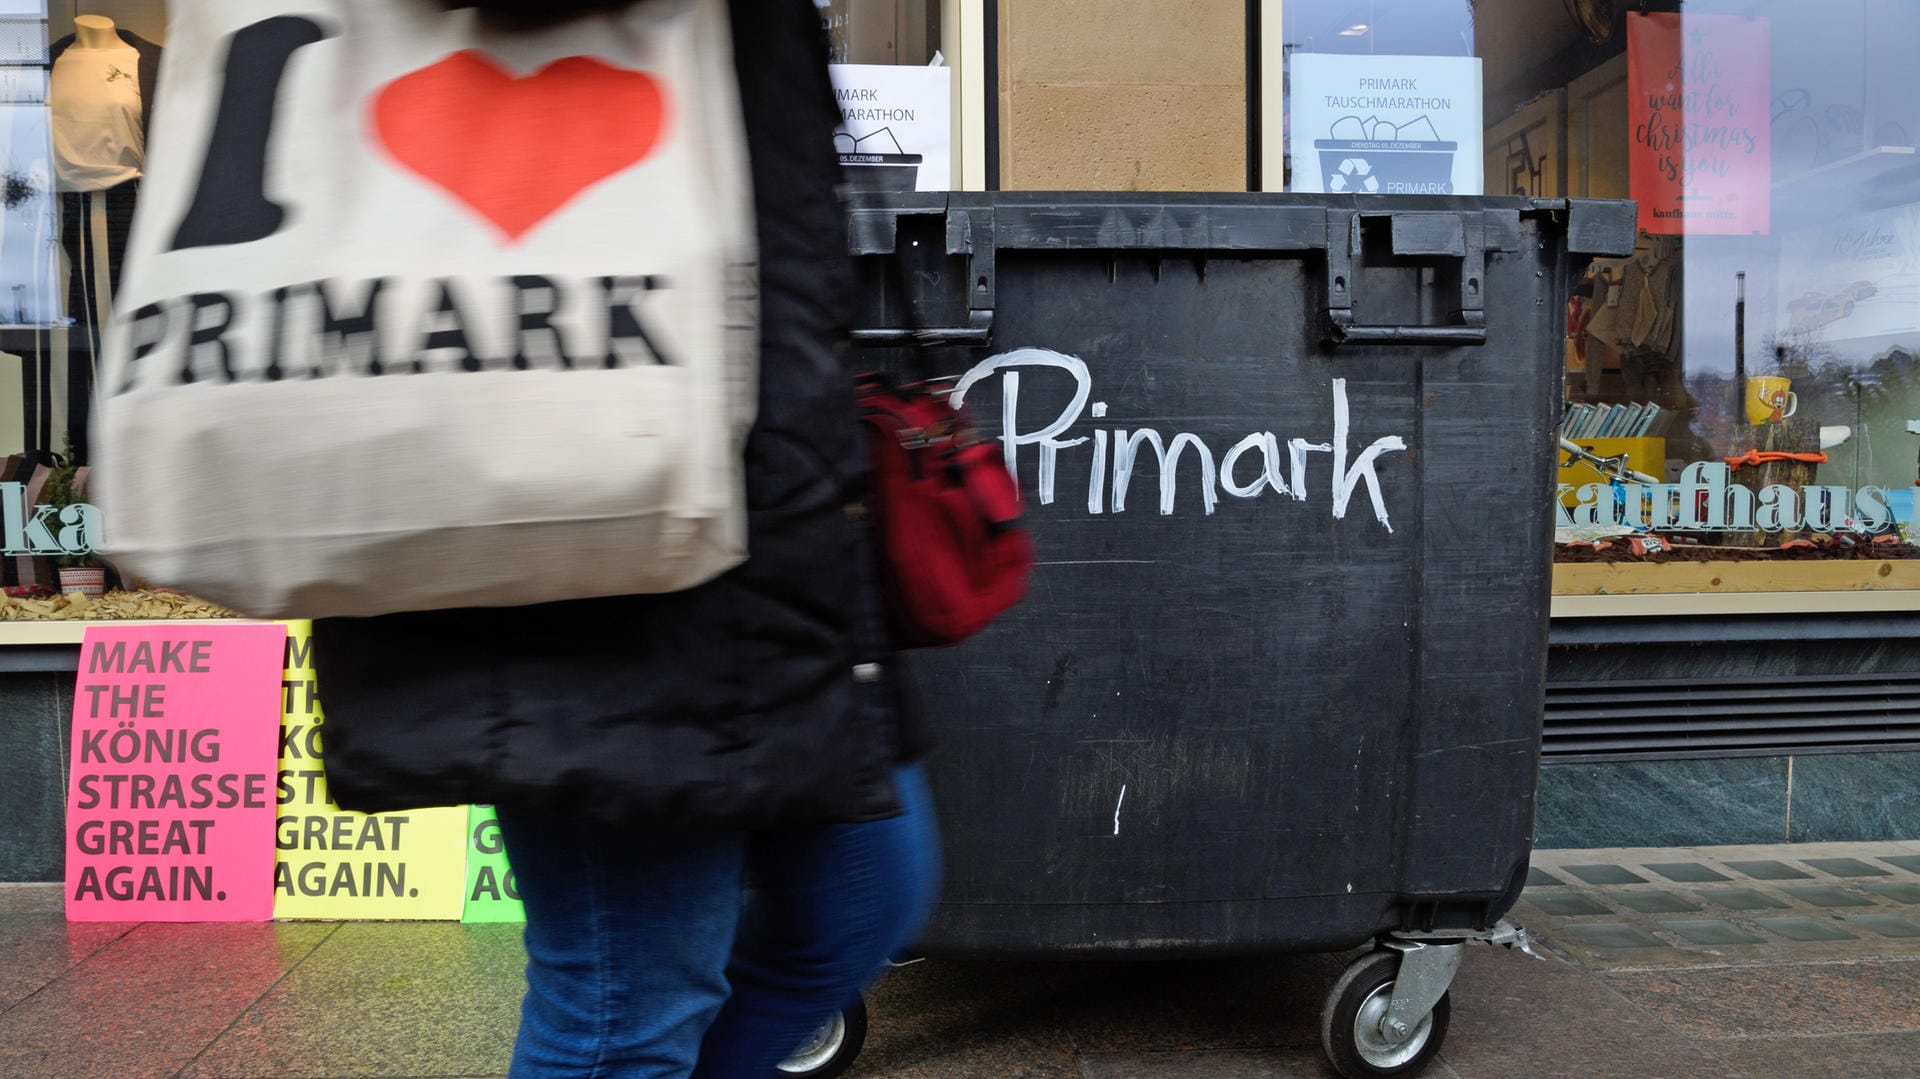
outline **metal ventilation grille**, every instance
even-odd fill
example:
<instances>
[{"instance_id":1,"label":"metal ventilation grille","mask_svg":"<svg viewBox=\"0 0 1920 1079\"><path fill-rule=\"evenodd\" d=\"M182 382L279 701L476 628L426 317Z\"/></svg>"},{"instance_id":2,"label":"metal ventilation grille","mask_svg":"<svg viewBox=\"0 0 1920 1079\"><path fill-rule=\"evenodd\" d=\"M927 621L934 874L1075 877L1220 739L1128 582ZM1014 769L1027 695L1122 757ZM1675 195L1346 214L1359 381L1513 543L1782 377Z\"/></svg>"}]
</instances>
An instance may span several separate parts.
<instances>
[{"instance_id":1,"label":"metal ventilation grille","mask_svg":"<svg viewBox=\"0 0 1920 1079\"><path fill-rule=\"evenodd\" d=\"M1767 755L1920 746L1920 673L1853 676L1793 676L1766 678L1593 682L1549 684L1546 695L1543 758L1552 761Z\"/></svg>"}]
</instances>

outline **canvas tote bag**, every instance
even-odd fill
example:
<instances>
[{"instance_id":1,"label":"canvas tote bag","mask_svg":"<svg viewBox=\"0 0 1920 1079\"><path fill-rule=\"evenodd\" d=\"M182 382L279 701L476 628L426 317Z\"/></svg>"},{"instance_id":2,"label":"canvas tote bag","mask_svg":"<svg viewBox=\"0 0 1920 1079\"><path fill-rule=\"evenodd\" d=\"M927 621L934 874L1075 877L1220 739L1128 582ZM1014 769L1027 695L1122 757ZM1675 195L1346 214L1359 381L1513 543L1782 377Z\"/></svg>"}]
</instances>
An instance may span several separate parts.
<instances>
[{"instance_id":1,"label":"canvas tote bag","mask_svg":"<svg viewBox=\"0 0 1920 1079\"><path fill-rule=\"evenodd\" d=\"M725 0L655 0L538 29L503 29L427 0L181 0L174 10L143 193L99 387L102 420L94 492L103 512L107 554L123 571L261 616L347 616L679 590L712 578L745 558L742 452L754 412L758 306L752 204Z\"/></svg>"}]
</instances>

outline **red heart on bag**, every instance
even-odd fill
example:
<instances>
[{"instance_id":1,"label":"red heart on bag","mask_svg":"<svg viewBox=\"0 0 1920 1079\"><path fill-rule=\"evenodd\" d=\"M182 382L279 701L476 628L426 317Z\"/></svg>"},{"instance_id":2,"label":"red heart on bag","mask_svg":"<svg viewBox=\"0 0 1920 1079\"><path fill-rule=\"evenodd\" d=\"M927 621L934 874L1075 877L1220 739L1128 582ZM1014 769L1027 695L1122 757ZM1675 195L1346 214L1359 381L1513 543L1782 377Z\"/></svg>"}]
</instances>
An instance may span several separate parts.
<instances>
[{"instance_id":1,"label":"red heart on bag","mask_svg":"<svg viewBox=\"0 0 1920 1079\"><path fill-rule=\"evenodd\" d=\"M517 77L477 51L466 50L391 82L379 92L373 106L374 125L381 140L397 162L454 196L498 227L510 241L516 240L592 186L644 160L657 145L665 125L665 96L654 78L643 72L619 68L590 57L566 57L529 76Z\"/></svg>"}]
</instances>

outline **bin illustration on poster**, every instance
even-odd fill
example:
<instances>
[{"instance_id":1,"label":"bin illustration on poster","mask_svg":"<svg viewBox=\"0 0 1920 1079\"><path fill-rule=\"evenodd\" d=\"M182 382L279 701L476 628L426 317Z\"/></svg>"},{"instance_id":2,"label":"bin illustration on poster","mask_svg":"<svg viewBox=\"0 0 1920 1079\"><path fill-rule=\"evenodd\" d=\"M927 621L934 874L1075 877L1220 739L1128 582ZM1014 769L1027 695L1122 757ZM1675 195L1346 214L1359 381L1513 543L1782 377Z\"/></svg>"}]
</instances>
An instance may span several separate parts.
<instances>
[{"instance_id":1,"label":"bin illustration on poster","mask_svg":"<svg viewBox=\"0 0 1920 1079\"><path fill-rule=\"evenodd\" d=\"M1482 195L1483 191L1481 61L1471 57L1395 56L1297 53L1291 57L1291 162L1294 191L1364 194Z\"/></svg>"},{"instance_id":2,"label":"bin illustration on poster","mask_svg":"<svg viewBox=\"0 0 1920 1079\"><path fill-rule=\"evenodd\" d=\"M841 128L833 138L849 183L854 190L890 192L943 191L951 189L951 70L940 66L850 65L832 65L830 69L841 114Z\"/></svg>"},{"instance_id":3,"label":"bin illustration on poster","mask_svg":"<svg viewBox=\"0 0 1920 1079\"><path fill-rule=\"evenodd\" d=\"M407 920L458 920L462 916L465 878L467 808L430 809L370 816L340 809L328 796L324 766L324 720L312 657L311 623L288 624L282 697L281 753L275 826L274 917L281 919Z\"/></svg>"}]
</instances>

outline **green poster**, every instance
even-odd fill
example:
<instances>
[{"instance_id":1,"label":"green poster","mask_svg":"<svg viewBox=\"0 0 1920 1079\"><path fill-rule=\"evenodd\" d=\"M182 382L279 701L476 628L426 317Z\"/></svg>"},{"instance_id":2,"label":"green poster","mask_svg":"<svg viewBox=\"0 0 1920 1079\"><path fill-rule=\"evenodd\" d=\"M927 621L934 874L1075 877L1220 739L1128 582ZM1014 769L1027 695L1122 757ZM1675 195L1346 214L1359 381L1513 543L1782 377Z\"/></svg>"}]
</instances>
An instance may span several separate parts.
<instances>
[{"instance_id":1,"label":"green poster","mask_svg":"<svg viewBox=\"0 0 1920 1079\"><path fill-rule=\"evenodd\" d=\"M499 923L524 921L524 914L493 809L489 806L474 806L469 809L468 824L467 893L462 921L466 923Z\"/></svg>"}]
</instances>

